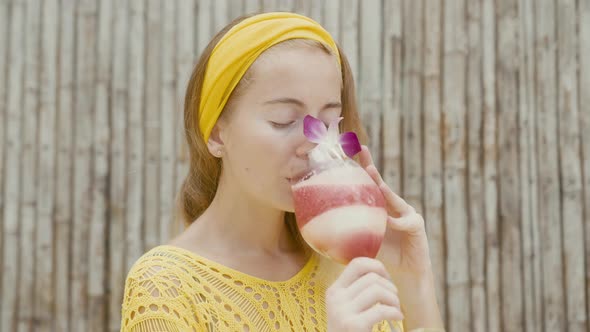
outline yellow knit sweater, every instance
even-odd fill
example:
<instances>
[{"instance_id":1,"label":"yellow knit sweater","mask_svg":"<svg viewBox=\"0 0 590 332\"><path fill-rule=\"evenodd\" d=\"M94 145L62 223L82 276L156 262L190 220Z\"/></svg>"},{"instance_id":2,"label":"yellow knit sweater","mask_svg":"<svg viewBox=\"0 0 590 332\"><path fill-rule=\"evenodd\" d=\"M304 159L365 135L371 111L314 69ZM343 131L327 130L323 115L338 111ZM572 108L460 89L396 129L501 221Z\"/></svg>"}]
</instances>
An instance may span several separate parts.
<instances>
[{"instance_id":1,"label":"yellow knit sweater","mask_svg":"<svg viewBox=\"0 0 590 332\"><path fill-rule=\"evenodd\" d=\"M127 277L122 308L122 331L138 332L171 331L325 331L327 323L326 318L324 296L326 290L338 274L340 266L314 253L301 271L287 281L276 282L263 280L219 264L186 250L174 246L164 245L155 248L145 254L134 264ZM386 322L374 326L374 331L390 331ZM396 323L398 331L403 331L402 323Z\"/></svg>"}]
</instances>

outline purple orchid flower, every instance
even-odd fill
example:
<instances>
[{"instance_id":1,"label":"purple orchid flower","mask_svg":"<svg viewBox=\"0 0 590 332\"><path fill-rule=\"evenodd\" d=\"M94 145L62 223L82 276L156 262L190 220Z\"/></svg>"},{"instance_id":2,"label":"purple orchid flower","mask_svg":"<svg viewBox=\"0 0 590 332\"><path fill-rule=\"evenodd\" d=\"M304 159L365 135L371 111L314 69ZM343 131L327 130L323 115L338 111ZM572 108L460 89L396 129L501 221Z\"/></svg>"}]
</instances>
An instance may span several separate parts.
<instances>
[{"instance_id":1,"label":"purple orchid flower","mask_svg":"<svg viewBox=\"0 0 590 332\"><path fill-rule=\"evenodd\" d=\"M340 147L345 154L350 158L351 158L359 152L361 151L361 146L356 134L353 132L347 132L340 135L338 125L343 118L340 117L331 122L328 127L320 120L312 116L308 115L304 118L304 134L310 142L335 148Z\"/></svg>"}]
</instances>

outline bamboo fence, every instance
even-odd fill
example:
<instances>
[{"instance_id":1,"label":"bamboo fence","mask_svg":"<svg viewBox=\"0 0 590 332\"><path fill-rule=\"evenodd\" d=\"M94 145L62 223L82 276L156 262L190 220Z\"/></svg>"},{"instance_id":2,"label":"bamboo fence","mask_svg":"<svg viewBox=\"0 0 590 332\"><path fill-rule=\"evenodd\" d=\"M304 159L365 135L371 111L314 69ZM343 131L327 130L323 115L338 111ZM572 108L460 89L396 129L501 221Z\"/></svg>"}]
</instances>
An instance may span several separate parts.
<instances>
[{"instance_id":1,"label":"bamboo fence","mask_svg":"<svg viewBox=\"0 0 590 332\"><path fill-rule=\"evenodd\" d=\"M590 0L162 0L0 0L0 309L0 331L118 331L124 279L129 268L142 253L179 233L181 227L173 221L175 195L187 170L187 153L182 134L182 98L192 66L212 35L232 19L244 13L281 10L303 13L323 23L344 49L356 77L360 108L377 164L387 182L425 216L438 288L438 295L448 331L551 331L590 332Z\"/></svg>"}]
</instances>

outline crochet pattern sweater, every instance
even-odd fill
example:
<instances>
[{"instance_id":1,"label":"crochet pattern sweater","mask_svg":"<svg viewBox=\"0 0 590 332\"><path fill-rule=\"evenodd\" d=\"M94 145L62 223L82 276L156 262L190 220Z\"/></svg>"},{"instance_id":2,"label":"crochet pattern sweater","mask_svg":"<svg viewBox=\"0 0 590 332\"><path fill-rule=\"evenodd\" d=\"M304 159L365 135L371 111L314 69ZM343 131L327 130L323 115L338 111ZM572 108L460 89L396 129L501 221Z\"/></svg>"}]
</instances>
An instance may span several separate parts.
<instances>
[{"instance_id":1,"label":"crochet pattern sweater","mask_svg":"<svg viewBox=\"0 0 590 332\"><path fill-rule=\"evenodd\" d=\"M127 277L122 308L122 331L138 332L159 331L325 331L327 323L324 298L326 290L340 273L342 267L314 253L302 269L294 276L288 280L278 282L265 280L243 273L207 259L187 250L167 245L163 245L153 249L145 254L134 264ZM372 331L390 331L387 322L382 322L374 327ZM397 330L403 331L402 323L396 322Z\"/></svg>"}]
</instances>

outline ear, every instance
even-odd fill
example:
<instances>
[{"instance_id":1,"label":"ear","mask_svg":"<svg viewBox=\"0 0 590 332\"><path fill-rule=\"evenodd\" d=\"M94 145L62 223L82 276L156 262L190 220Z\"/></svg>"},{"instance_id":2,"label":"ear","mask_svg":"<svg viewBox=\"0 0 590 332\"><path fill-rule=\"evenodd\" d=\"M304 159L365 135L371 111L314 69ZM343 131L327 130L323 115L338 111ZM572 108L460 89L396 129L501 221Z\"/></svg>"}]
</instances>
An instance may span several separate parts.
<instances>
[{"instance_id":1,"label":"ear","mask_svg":"<svg viewBox=\"0 0 590 332\"><path fill-rule=\"evenodd\" d=\"M213 156L217 158L222 158L225 146L222 137L223 126L221 124L219 120L213 128L210 135L207 143L207 147L209 151Z\"/></svg>"}]
</instances>

